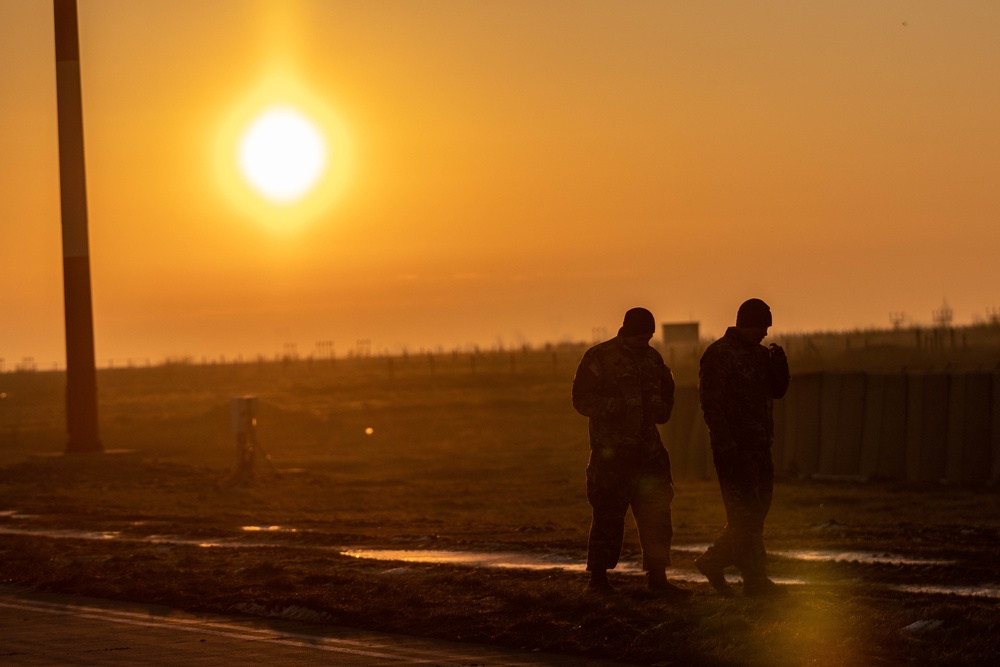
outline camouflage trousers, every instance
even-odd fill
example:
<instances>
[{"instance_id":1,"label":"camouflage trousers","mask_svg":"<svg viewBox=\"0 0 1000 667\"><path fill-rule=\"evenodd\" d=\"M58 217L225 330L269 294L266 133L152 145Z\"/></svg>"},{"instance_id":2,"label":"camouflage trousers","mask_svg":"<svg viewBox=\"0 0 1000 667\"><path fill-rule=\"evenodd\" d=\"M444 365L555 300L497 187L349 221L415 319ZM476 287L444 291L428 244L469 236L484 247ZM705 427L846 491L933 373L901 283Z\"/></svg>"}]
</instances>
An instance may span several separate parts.
<instances>
[{"instance_id":1,"label":"camouflage trousers","mask_svg":"<svg viewBox=\"0 0 1000 667\"><path fill-rule=\"evenodd\" d=\"M741 571L744 581L760 580L766 577L766 553L763 540L764 523L772 501L774 472L770 450L741 452L725 460L716 459L715 463L727 516L727 524L722 533L702 558L702 562L712 568L724 568L733 564Z\"/></svg>"},{"instance_id":2,"label":"camouflage trousers","mask_svg":"<svg viewBox=\"0 0 1000 667\"><path fill-rule=\"evenodd\" d=\"M613 569L618 563L623 545L626 514L630 507L637 527L642 554L642 566L644 570L662 570L670 564L670 547L672 536L672 526L670 504L674 496L668 453L664 450L653 462L641 465L614 463L599 460L593 454L587 469L587 497L593 511L588 546L587 571Z\"/></svg>"}]
</instances>

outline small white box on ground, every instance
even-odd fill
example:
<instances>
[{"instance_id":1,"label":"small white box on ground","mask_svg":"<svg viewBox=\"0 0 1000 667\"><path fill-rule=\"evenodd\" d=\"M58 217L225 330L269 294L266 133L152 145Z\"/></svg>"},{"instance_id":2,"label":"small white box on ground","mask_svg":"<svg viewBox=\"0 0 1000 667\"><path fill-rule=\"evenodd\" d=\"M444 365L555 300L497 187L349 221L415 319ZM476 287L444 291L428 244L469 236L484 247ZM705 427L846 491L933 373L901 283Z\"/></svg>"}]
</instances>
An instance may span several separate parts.
<instances>
[{"instance_id":1,"label":"small white box on ground","mask_svg":"<svg viewBox=\"0 0 1000 667\"><path fill-rule=\"evenodd\" d=\"M258 398L255 396L241 396L231 398L231 423L233 434L243 434L251 432L256 426L256 420L258 409Z\"/></svg>"}]
</instances>

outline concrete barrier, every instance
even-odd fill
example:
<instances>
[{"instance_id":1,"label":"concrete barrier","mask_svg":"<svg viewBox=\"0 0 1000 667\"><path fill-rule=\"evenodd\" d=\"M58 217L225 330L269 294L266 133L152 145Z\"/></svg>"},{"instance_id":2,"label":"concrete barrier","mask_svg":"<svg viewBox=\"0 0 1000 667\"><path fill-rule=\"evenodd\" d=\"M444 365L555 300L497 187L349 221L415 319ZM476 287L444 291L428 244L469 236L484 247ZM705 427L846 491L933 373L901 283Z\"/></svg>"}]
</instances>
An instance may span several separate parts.
<instances>
[{"instance_id":1,"label":"concrete barrier","mask_svg":"<svg viewBox=\"0 0 1000 667\"><path fill-rule=\"evenodd\" d=\"M867 480L877 476L879 459L882 450L881 437L886 379L883 375L868 375L865 379L865 387L859 468L860 475Z\"/></svg>"},{"instance_id":2,"label":"concrete barrier","mask_svg":"<svg viewBox=\"0 0 1000 667\"><path fill-rule=\"evenodd\" d=\"M991 409L991 426L992 472L989 483L992 485L1000 485L1000 373L996 372L991 374L991 397L990 401Z\"/></svg>"},{"instance_id":3,"label":"concrete barrier","mask_svg":"<svg viewBox=\"0 0 1000 667\"><path fill-rule=\"evenodd\" d=\"M954 375L949 378L948 408L947 419L947 438L945 458L945 469L941 479L950 484L959 484L962 476L962 469L966 407L966 378L962 375Z\"/></svg>"},{"instance_id":4,"label":"concrete barrier","mask_svg":"<svg viewBox=\"0 0 1000 667\"><path fill-rule=\"evenodd\" d=\"M955 477L949 476L949 481L966 486L982 486L990 482L993 456L992 451L992 376L988 373L971 373L964 376L965 391L963 426L960 439L954 446L961 449L960 466ZM949 441L949 453L952 445Z\"/></svg>"},{"instance_id":5,"label":"concrete barrier","mask_svg":"<svg viewBox=\"0 0 1000 667\"><path fill-rule=\"evenodd\" d=\"M875 476L884 479L907 479L907 431L908 417L907 408L908 387L907 376L902 374L895 374L879 377L882 386L881 409L879 417L879 428L876 438L878 449Z\"/></svg>"},{"instance_id":6,"label":"concrete barrier","mask_svg":"<svg viewBox=\"0 0 1000 667\"><path fill-rule=\"evenodd\" d=\"M979 373L847 374L804 374L793 377L787 395L774 403L775 440L772 452L777 473L809 477L879 479L975 486L1000 483L1000 372ZM678 388L674 417L665 432L677 475L708 480L715 477L707 428L697 401L697 387Z\"/></svg>"},{"instance_id":7,"label":"concrete barrier","mask_svg":"<svg viewBox=\"0 0 1000 667\"><path fill-rule=\"evenodd\" d=\"M839 424L840 403L843 375L839 373L826 373L821 376L820 381L819 430L819 447L817 468L814 473L825 476L831 476L836 474L837 432Z\"/></svg>"},{"instance_id":8,"label":"concrete barrier","mask_svg":"<svg viewBox=\"0 0 1000 667\"><path fill-rule=\"evenodd\" d=\"M906 421L905 474L904 479L911 481L916 481L920 479L923 424L922 417L924 398L923 388L924 378L922 374L908 374L906 384Z\"/></svg>"},{"instance_id":9,"label":"concrete barrier","mask_svg":"<svg viewBox=\"0 0 1000 667\"><path fill-rule=\"evenodd\" d=\"M923 378L922 429L921 438L919 472L916 481L927 482L939 482L946 478L947 462L950 377L942 373L930 373Z\"/></svg>"},{"instance_id":10,"label":"concrete barrier","mask_svg":"<svg viewBox=\"0 0 1000 667\"><path fill-rule=\"evenodd\" d=\"M794 408L795 412L794 435L794 447L789 460L788 470L802 476L808 476L816 473L819 467L820 443L820 405L822 382L822 374L809 374L795 377Z\"/></svg>"},{"instance_id":11,"label":"concrete barrier","mask_svg":"<svg viewBox=\"0 0 1000 667\"><path fill-rule=\"evenodd\" d=\"M861 477L861 457L866 401L866 378L864 374L853 373L842 376L837 417L837 429L835 441L835 449L833 475L846 477Z\"/></svg>"}]
</instances>

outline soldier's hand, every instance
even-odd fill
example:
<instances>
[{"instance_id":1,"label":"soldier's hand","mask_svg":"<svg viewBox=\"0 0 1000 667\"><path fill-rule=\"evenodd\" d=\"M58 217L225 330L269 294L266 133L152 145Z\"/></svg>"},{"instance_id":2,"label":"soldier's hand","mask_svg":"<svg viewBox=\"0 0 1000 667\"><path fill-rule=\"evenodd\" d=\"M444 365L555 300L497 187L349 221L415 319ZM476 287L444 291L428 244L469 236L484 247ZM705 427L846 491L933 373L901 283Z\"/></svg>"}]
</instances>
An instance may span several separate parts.
<instances>
[{"instance_id":1,"label":"soldier's hand","mask_svg":"<svg viewBox=\"0 0 1000 667\"><path fill-rule=\"evenodd\" d=\"M775 343L769 344L769 352L772 360L780 362L785 360L786 356L785 352L782 347Z\"/></svg>"}]
</instances>

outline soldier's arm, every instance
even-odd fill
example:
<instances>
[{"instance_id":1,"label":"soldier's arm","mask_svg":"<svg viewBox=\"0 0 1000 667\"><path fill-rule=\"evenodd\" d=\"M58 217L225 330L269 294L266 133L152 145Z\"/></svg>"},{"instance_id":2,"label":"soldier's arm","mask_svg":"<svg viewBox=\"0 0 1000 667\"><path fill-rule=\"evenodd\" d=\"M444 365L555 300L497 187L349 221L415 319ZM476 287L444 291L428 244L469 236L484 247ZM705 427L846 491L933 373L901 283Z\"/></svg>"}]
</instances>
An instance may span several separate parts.
<instances>
[{"instance_id":1,"label":"soldier's arm","mask_svg":"<svg viewBox=\"0 0 1000 667\"><path fill-rule=\"evenodd\" d=\"M784 396L788 388L790 380L790 373L787 358L782 347L773 344L769 350L769 355L771 366L771 388L773 398L781 399Z\"/></svg>"},{"instance_id":2,"label":"soldier's arm","mask_svg":"<svg viewBox=\"0 0 1000 667\"><path fill-rule=\"evenodd\" d=\"M601 368L594 356L588 352L581 361L573 381L572 392L573 407L581 414L588 417L608 417L616 415L620 410L620 401L605 394Z\"/></svg>"},{"instance_id":3,"label":"soldier's arm","mask_svg":"<svg viewBox=\"0 0 1000 667\"><path fill-rule=\"evenodd\" d=\"M736 448L737 444L732 434L724 408L726 386L728 385L731 366L719 351L709 349L701 359L699 378L699 397L705 421L710 431L712 448L716 454L730 451Z\"/></svg>"},{"instance_id":4,"label":"soldier's arm","mask_svg":"<svg viewBox=\"0 0 1000 667\"><path fill-rule=\"evenodd\" d=\"M657 415L656 423L661 424L666 423L670 418L674 404L675 382L671 371L668 367L664 366L664 376L661 385L661 393L660 398L662 402L662 413Z\"/></svg>"}]
</instances>

